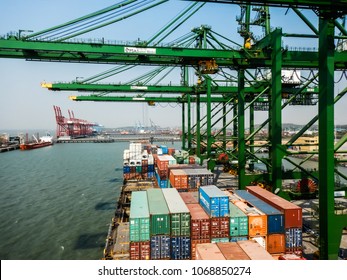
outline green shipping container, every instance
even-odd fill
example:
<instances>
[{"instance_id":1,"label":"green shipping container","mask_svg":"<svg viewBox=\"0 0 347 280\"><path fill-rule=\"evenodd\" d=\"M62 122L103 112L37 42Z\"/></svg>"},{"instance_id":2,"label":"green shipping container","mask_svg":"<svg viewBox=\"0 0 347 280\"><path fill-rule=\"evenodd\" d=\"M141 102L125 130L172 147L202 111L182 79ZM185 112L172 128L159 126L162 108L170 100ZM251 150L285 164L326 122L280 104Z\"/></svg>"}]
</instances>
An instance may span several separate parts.
<instances>
[{"instance_id":1,"label":"green shipping container","mask_svg":"<svg viewBox=\"0 0 347 280\"><path fill-rule=\"evenodd\" d=\"M148 203L150 218L150 235L170 235L170 219L169 210L164 197L162 189L150 189L146 190L148 199Z\"/></svg>"},{"instance_id":2,"label":"green shipping container","mask_svg":"<svg viewBox=\"0 0 347 280\"><path fill-rule=\"evenodd\" d=\"M167 189L162 189L163 194L167 203L170 215L171 223L171 233L170 233L172 237L183 236L190 237L190 222L191 218L190 216L190 212L176 188L169 188Z\"/></svg>"},{"instance_id":3,"label":"green shipping container","mask_svg":"<svg viewBox=\"0 0 347 280\"><path fill-rule=\"evenodd\" d=\"M237 206L230 202L229 204L230 214L230 236L247 236L248 234L248 216L237 207Z\"/></svg>"},{"instance_id":4,"label":"green shipping container","mask_svg":"<svg viewBox=\"0 0 347 280\"><path fill-rule=\"evenodd\" d=\"M150 218L148 204L147 195L146 191L133 191L131 197L130 215L129 220L129 229L130 241L138 242L139 241L150 241Z\"/></svg>"}]
</instances>

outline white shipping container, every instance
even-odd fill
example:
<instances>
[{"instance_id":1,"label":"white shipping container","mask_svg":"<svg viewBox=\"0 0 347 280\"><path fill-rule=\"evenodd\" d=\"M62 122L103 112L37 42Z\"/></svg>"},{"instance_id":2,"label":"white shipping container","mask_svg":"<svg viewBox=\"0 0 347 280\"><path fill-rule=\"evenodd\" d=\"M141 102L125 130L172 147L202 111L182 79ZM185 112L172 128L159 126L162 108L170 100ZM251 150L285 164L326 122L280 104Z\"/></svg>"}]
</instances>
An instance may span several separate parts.
<instances>
[{"instance_id":1,"label":"white shipping container","mask_svg":"<svg viewBox=\"0 0 347 280\"><path fill-rule=\"evenodd\" d=\"M152 154L149 154L148 157L148 165L153 165L154 163L154 158Z\"/></svg>"},{"instance_id":2,"label":"white shipping container","mask_svg":"<svg viewBox=\"0 0 347 280\"><path fill-rule=\"evenodd\" d=\"M266 236L258 236L254 237L250 237L249 239L252 240L254 240L261 246L265 249L267 249L266 244Z\"/></svg>"}]
</instances>

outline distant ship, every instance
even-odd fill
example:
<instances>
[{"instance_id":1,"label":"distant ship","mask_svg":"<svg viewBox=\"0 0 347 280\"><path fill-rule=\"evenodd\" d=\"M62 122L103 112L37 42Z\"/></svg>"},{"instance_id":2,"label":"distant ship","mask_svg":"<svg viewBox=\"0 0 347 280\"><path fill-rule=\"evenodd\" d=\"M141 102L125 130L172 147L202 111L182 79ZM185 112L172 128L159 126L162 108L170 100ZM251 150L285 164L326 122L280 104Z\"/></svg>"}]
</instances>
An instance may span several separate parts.
<instances>
[{"instance_id":1,"label":"distant ship","mask_svg":"<svg viewBox=\"0 0 347 280\"><path fill-rule=\"evenodd\" d=\"M34 137L36 141L37 142L27 143L20 144L20 149L23 150L29 150L44 147L53 145L53 137L49 135L47 135L39 138L39 141L34 135Z\"/></svg>"}]
</instances>

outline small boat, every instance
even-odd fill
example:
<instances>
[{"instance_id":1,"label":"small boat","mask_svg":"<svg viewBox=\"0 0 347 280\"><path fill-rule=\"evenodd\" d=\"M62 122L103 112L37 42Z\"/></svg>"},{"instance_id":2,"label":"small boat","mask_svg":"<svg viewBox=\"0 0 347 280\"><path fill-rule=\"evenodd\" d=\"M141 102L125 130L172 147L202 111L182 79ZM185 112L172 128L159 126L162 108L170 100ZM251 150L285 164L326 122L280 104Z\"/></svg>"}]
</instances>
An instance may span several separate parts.
<instances>
[{"instance_id":1,"label":"small boat","mask_svg":"<svg viewBox=\"0 0 347 280\"><path fill-rule=\"evenodd\" d=\"M39 140L33 135L34 138L36 142L28 143L26 143L20 144L20 149L23 150L29 150L44 147L53 145L53 137L49 135L43 136L39 138Z\"/></svg>"}]
</instances>

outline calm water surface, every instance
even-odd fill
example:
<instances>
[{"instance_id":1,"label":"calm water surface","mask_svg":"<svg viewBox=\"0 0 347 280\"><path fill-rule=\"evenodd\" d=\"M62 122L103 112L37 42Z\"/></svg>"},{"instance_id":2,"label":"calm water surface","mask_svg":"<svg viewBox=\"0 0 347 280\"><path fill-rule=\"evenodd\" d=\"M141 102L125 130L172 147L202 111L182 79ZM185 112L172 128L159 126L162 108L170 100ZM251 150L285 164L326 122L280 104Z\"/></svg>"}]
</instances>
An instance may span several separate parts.
<instances>
[{"instance_id":1,"label":"calm water surface","mask_svg":"<svg viewBox=\"0 0 347 280\"><path fill-rule=\"evenodd\" d=\"M101 259L109 222L114 213L115 206L122 184L122 163L123 151L130 143L84 143L82 144L57 144L53 146L29 151L13 151L0 154L0 186L1 190L0 203L0 258L16 260L23 259L44 260L57 259L77 259L81 260L88 259L94 260Z\"/></svg>"}]
</instances>

